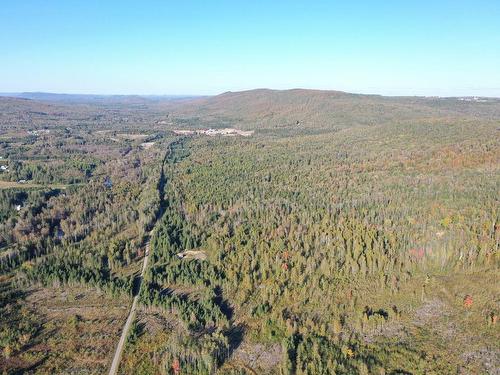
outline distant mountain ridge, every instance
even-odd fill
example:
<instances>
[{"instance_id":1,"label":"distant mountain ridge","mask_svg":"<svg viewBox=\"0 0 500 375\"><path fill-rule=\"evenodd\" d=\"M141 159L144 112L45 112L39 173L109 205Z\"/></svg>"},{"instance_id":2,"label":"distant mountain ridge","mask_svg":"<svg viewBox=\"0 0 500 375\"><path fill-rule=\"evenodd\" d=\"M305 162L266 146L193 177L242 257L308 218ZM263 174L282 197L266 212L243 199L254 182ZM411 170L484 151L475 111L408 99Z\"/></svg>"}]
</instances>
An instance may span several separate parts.
<instances>
[{"instance_id":1,"label":"distant mountain ridge","mask_svg":"<svg viewBox=\"0 0 500 375\"><path fill-rule=\"evenodd\" d=\"M19 93L0 93L0 96L4 96L34 100L43 101L67 103L122 103L131 102L136 103L169 100L181 100L197 98L199 96L187 95L110 95L88 94L72 94L60 93L38 92L23 92Z\"/></svg>"}]
</instances>

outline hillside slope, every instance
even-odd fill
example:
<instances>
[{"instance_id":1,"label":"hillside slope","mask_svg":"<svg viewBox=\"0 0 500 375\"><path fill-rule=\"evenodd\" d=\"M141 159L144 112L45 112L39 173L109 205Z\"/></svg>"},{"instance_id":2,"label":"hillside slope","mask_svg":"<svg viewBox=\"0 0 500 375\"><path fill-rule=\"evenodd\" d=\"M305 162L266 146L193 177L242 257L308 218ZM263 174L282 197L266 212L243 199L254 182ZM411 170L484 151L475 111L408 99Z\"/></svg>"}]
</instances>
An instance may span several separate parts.
<instances>
[{"instance_id":1,"label":"hillside slope","mask_svg":"<svg viewBox=\"0 0 500 375\"><path fill-rule=\"evenodd\" d=\"M500 99L483 99L484 101L465 100L458 98L389 97L352 94L336 91L306 90L302 89L282 90L257 89L239 92L227 92L216 96L197 99L175 104L169 103L167 105L172 114L192 123L194 119L212 126L237 126L248 129L291 128L324 129L340 128L359 125L371 125L387 123L458 118L464 119L500 120Z\"/></svg>"}]
</instances>

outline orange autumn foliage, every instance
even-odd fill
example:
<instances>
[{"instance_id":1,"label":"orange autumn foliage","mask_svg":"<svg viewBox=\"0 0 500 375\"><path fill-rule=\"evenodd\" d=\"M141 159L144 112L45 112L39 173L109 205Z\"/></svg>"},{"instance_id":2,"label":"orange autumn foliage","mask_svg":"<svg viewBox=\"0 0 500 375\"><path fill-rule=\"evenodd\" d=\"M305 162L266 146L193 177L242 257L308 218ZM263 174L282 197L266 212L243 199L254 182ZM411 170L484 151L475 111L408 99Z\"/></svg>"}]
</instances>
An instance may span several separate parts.
<instances>
[{"instance_id":1,"label":"orange autumn foliage","mask_svg":"<svg viewBox=\"0 0 500 375\"><path fill-rule=\"evenodd\" d=\"M469 308L471 307L473 303L473 299L472 296L468 295L466 295L463 301L463 304L465 308Z\"/></svg>"}]
</instances>

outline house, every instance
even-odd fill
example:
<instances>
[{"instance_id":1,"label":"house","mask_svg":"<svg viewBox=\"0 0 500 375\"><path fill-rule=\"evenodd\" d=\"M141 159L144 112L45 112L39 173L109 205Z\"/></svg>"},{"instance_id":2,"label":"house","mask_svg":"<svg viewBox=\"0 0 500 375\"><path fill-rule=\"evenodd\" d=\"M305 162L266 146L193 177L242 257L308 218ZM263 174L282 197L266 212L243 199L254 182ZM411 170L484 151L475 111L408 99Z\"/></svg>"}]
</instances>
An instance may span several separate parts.
<instances>
[{"instance_id":1,"label":"house","mask_svg":"<svg viewBox=\"0 0 500 375\"><path fill-rule=\"evenodd\" d=\"M21 179L17 182L20 184L25 184L27 181L25 179Z\"/></svg>"},{"instance_id":2,"label":"house","mask_svg":"<svg viewBox=\"0 0 500 375\"><path fill-rule=\"evenodd\" d=\"M15 207L16 211L20 211L21 209L21 205L16 205Z\"/></svg>"},{"instance_id":3,"label":"house","mask_svg":"<svg viewBox=\"0 0 500 375\"><path fill-rule=\"evenodd\" d=\"M1 167L0 165L0 170L3 171L8 171L8 169L9 171L8 166L2 165Z\"/></svg>"}]
</instances>

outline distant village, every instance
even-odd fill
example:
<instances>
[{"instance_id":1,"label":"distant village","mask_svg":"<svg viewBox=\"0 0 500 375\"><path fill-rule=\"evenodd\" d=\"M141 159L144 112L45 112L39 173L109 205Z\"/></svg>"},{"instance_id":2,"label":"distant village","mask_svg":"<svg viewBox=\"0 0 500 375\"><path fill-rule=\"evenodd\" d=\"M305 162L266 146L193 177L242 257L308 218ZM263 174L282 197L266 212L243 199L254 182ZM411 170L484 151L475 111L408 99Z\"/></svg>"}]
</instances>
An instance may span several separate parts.
<instances>
[{"instance_id":1,"label":"distant village","mask_svg":"<svg viewBox=\"0 0 500 375\"><path fill-rule=\"evenodd\" d=\"M458 99L459 101L476 102L488 102L488 98L476 97L477 96L473 97L459 97Z\"/></svg>"},{"instance_id":2,"label":"distant village","mask_svg":"<svg viewBox=\"0 0 500 375\"><path fill-rule=\"evenodd\" d=\"M255 131L245 131L232 128L215 129L209 128L211 129L189 130L173 130L174 133L180 135L197 135L216 136L220 135L221 136L242 136L247 137L252 135Z\"/></svg>"},{"instance_id":3,"label":"distant village","mask_svg":"<svg viewBox=\"0 0 500 375\"><path fill-rule=\"evenodd\" d=\"M49 134L50 132L50 130L48 129L40 129L36 130L29 130L27 133L30 135L38 136L44 134Z\"/></svg>"}]
</instances>

